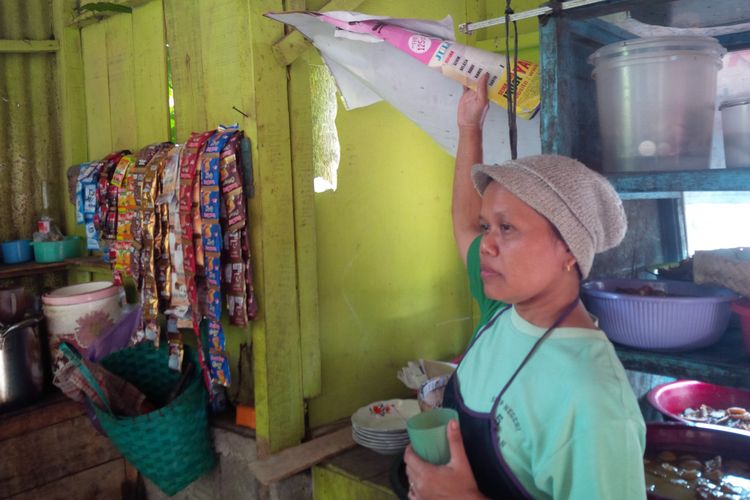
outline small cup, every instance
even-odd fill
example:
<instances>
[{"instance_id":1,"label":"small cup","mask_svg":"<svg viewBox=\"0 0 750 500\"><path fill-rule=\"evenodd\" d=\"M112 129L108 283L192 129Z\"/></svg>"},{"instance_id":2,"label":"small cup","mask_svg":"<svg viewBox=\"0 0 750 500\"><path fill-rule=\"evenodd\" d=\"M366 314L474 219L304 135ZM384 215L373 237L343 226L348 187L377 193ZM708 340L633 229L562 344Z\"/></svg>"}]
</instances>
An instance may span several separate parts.
<instances>
[{"instance_id":1,"label":"small cup","mask_svg":"<svg viewBox=\"0 0 750 500\"><path fill-rule=\"evenodd\" d=\"M450 420L458 420L458 414L455 409L443 408L436 408L429 411L418 414L410 418L407 422L407 430L412 447L417 455L428 462L435 465L445 465L450 459L450 453L447 435L447 426Z\"/></svg>"}]
</instances>

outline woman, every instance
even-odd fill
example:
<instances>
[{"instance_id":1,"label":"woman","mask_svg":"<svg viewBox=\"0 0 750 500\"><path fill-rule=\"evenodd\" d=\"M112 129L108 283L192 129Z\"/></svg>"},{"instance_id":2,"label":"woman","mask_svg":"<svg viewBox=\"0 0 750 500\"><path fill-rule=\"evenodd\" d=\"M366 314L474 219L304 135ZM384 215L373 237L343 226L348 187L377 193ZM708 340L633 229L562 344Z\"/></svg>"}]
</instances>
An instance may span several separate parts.
<instances>
[{"instance_id":1,"label":"woman","mask_svg":"<svg viewBox=\"0 0 750 500\"><path fill-rule=\"evenodd\" d=\"M479 165L482 159L482 126L487 107L486 78L476 92L465 90L458 108L459 139L453 194L453 218L455 239L467 266L471 289L481 308L480 326L445 391L444 406L455 408L461 417L447 427L452 461L444 466L434 466L421 460L409 446L404 455L410 486L409 499L470 498L646 498L642 459L645 446L645 426L636 401L614 349L579 300L580 279L588 277L594 254L618 245L628 227L621 202L607 180L573 159L543 154L497 165Z\"/></svg>"}]
</instances>

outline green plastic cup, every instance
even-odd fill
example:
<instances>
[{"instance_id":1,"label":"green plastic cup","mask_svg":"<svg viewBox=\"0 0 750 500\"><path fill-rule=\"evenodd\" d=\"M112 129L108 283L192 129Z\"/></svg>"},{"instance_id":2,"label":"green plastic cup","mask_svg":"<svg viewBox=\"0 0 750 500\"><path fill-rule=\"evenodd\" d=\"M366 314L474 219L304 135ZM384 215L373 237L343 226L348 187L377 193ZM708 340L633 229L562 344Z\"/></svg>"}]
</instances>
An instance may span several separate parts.
<instances>
[{"instance_id":1,"label":"green plastic cup","mask_svg":"<svg viewBox=\"0 0 750 500\"><path fill-rule=\"evenodd\" d=\"M436 408L411 417L407 422L407 431L412 447L417 455L428 462L435 465L445 465L450 459L450 453L447 435L447 426L450 420L458 420L458 414L456 410L447 408Z\"/></svg>"}]
</instances>

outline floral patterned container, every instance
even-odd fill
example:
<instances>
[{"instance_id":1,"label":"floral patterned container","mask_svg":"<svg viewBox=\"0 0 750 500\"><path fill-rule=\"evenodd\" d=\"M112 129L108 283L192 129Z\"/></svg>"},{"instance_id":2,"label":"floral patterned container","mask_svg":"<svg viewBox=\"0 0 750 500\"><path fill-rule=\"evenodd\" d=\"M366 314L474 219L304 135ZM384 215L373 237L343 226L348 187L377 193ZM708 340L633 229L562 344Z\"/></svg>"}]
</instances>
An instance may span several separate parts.
<instances>
[{"instance_id":1,"label":"floral patterned container","mask_svg":"<svg viewBox=\"0 0 750 500\"><path fill-rule=\"evenodd\" d=\"M68 342L78 349L81 354L85 357L87 347L103 332L112 327L122 315L122 289L107 280L67 286L54 290L42 296L43 312L47 323L53 367L56 372L60 356L58 347L61 342Z\"/></svg>"}]
</instances>

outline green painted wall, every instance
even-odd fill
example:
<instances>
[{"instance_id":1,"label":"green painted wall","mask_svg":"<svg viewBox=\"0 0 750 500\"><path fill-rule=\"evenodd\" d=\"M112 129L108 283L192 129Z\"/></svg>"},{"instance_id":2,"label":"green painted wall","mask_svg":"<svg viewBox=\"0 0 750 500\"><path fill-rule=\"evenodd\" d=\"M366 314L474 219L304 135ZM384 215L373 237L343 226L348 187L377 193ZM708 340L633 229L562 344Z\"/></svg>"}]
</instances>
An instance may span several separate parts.
<instances>
[{"instance_id":1,"label":"green painted wall","mask_svg":"<svg viewBox=\"0 0 750 500\"><path fill-rule=\"evenodd\" d=\"M448 359L461 351L473 328L472 305L463 264L454 245L450 217L450 205L454 159L404 116L384 102L347 112L340 103L336 122L341 148L341 160L338 172L338 190L315 194L322 385L322 395L309 401L310 424L314 426L349 416L357 408L378 398L413 397L396 377L397 370L411 359ZM468 15L473 19L486 19L481 2L372 0L361 5L357 11L396 17L439 19L450 13L457 27ZM520 25L523 58L537 58L535 25ZM495 29L468 38L469 42L492 50L505 39L493 39L503 33Z\"/></svg>"},{"instance_id":2,"label":"green painted wall","mask_svg":"<svg viewBox=\"0 0 750 500\"><path fill-rule=\"evenodd\" d=\"M309 424L314 427L349 416L357 407L376 399L409 396L395 374L407 361L420 358L448 359L461 351L473 327L472 308L463 267L453 242L450 220L450 205L453 159L412 123L386 103L346 112L340 104L336 119L341 151L337 190L312 195L313 221L304 220L304 207L294 213L300 303L304 293L311 312L300 315L302 336L291 327L276 332L285 339L257 337L264 328L260 322L253 325L254 347L286 352L287 364L275 361L283 354L269 355L269 378L279 382L255 393L289 402L277 407L280 414L263 417L286 428L289 415L301 409L300 388L289 380L299 378L297 357L306 356L311 365L303 370L308 394L320 394L309 400ZM278 151L305 152L299 141L312 126L310 116L284 107L283 67L276 65L266 44L242 64L243 72L263 74L240 89L216 82L206 91L207 70L196 63L210 43L186 35L188 22L180 18L198 15L197 3L177 20L176 2L166 2L167 24L173 34L173 50L191 52L189 68L173 65L177 83L182 83L178 139L183 139L189 129L232 118L231 106L240 95L240 108L251 110L243 128L254 131L256 115L251 111L270 100L289 112L294 142L288 142L273 130L290 126L279 113L257 112L258 130L266 130L279 140ZM160 1L136 9L133 17L143 14L143 22L124 23L123 16L85 27L82 32L89 157L97 157L117 147L138 147L159 137L141 137L142 127L130 127L128 142L118 135L118 117L141 123L138 106L148 103L159 118L152 127L164 131L165 94L154 86L153 98L133 100L145 75L141 69L128 86L117 80L122 96L111 114L112 85L101 85L101 71L112 72L116 62L130 61L145 42L135 37L116 37L163 17ZM357 11L391 16L436 19L452 14L455 23L486 18L496 13L485 10L485 0L406 2L398 0L373 0L362 2ZM258 40L268 43L280 36L281 28L260 17L261 11L279 7L271 1L236 16L201 20L201 32L209 33L226 21L245 47ZM275 173L286 167L273 149L274 162L258 154L258 196L269 200L263 208L257 196L253 205L254 227L267 231L270 239L281 229L271 215L289 211L290 201L271 200L274 190L267 187L265 169ZM287 317L291 326L297 318L296 306L290 309L296 284L283 273L269 272L257 290L265 293L266 285L287 283L275 295L260 293L264 313ZM256 237L258 268L263 270L270 254L291 256L294 251L286 241L267 248ZM497 29L459 40L499 51L502 32ZM521 25L523 56L533 58L536 33ZM318 391L315 371L317 338L306 332L311 323L319 326L320 386ZM298 61L290 73L290 94L299 95L297 75L310 79ZM312 256L305 254L304 263L312 262L318 284L304 278L302 252L306 246L312 246ZM295 160L294 182L310 182L298 169L311 154ZM305 64L323 64L312 48L305 53ZM163 55L147 64L163 71ZM325 0L309 0L308 9L320 9ZM301 341L303 353L281 347ZM258 151L267 151L269 141L255 140ZM224 0L222 6L244 6L240 0ZM294 207L305 201L295 186ZM304 230L314 224L314 245ZM115 57L115 52L127 49L127 57ZM270 375L281 371L288 376Z\"/></svg>"}]
</instances>

